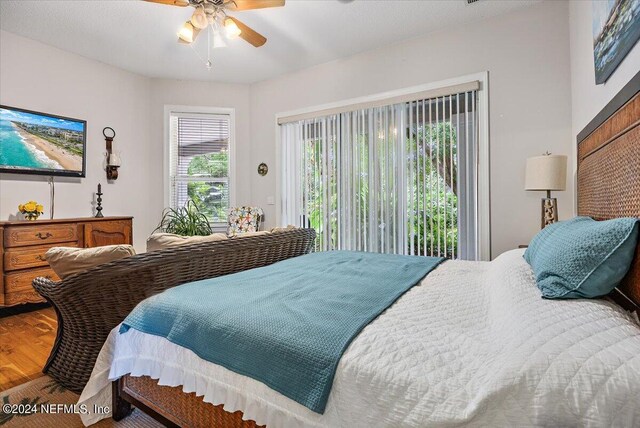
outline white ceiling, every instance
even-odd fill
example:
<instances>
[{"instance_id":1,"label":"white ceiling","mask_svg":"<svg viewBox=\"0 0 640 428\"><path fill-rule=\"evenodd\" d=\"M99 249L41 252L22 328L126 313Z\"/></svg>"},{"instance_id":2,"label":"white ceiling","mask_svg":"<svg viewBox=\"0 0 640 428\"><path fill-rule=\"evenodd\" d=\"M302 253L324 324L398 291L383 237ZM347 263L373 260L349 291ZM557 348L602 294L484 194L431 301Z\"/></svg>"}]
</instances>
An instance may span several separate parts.
<instances>
[{"instance_id":1,"label":"white ceiling","mask_svg":"<svg viewBox=\"0 0 640 428\"><path fill-rule=\"evenodd\" d=\"M176 30L190 17L192 9L161 5L135 0L0 0L0 29L43 42L130 71L152 77L248 83L269 78L432 32L458 26L508 12L532 4L527 0L480 0L470 6L463 0L287 0L286 7L239 12L232 14L268 38L267 44L258 49L239 39L233 40L227 47L214 50L213 69L208 71L191 47L177 44ZM193 47L206 57L206 37L200 37Z\"/></svg>"}]
</instances>

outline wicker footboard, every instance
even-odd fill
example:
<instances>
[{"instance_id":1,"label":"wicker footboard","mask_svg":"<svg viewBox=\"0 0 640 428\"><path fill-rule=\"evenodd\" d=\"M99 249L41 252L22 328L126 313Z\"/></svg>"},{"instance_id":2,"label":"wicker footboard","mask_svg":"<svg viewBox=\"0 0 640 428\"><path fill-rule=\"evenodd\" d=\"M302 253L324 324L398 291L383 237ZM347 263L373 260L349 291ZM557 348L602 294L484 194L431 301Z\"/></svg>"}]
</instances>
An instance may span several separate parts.
<instances>
[{"instance_id":1,"label":"wicker footboard","mask_svg":"<svg viewBox=\"0 0 640 428\"><path fill-rule=\"evenodd\" d=\"M243 421L243 413L239 411L232 413L225 411L222 405L215 405L205 402L194 393L184 393L180 387L159 386L156 381L147 376L139 377L132 377L128 375L113 383L113 418L117 421L128 415L133 405L167 426L186 427L256 428L260 427L253 421Z\"/></svg>"},{"instance_id":2,"label":"wicker footboard","mask_svg":"<svg viewBox=\"0 0 640 428\"><path fill-rule=\"evenodd\" d=\"M315 231L311 229L295 229L287 231L252 237L242 237L226 240L172 248L137 255L98 266L55 283L45 278L36 278L33 282L34 288L54 306L58 317L58 330L54 346L43 371L74 392L80 393L88 381L99 353L110 331L121 322L140 301L174 286L203 279L216 277L263 266L310 252L315 238Z\"/></svg>"}]
</instances>

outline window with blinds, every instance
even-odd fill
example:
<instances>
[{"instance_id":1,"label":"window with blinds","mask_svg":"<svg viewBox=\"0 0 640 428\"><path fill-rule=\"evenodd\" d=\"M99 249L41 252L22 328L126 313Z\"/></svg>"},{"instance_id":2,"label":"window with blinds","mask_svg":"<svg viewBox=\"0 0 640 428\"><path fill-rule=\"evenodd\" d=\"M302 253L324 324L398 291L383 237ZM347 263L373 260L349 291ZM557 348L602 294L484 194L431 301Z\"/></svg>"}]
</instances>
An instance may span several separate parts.
<instances>
[{"instance_id":1,"label":"window with blinds","mask_svg":"<svg viewBox=\"0 0 640 428\"><path fill-rule=\"evenodd\" d=\"M316 251L339 249L469 259L478 259L477 218L477 175L478 119L476 107L477 87L469 90L428 98L416 98L385 105L381 103L368 107L360 105L354 111L347 108L318 117L303 117L281 123L283 179L282 196L282 223L316 228Z\"/></svg>"},{"instance_id":2,"label":"window with blinds","mask_svg":"<svg viewBox=\"0 0 640 428\"><path fill-rule=\"evenodd\" d=\"M230 136L231 136L230 116L221 114L179 113L171 112L169 117L170 123L170 196L171 206L175 208L183 207L189 200L193 201L208 218L212 224L225 224L229 207Z\"/></svg>"}]
</instances>

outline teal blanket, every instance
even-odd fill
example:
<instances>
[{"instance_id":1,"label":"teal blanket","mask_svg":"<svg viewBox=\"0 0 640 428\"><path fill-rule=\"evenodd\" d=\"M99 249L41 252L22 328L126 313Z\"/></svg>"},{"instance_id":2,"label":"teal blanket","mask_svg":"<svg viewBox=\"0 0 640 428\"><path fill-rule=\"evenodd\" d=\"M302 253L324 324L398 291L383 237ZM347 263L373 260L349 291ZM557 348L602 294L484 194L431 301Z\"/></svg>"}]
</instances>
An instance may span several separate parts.
<instances>
[{"instance_id":1,"label":"teal blanket","mask_svg":"<svg viewBox=\"0 0 640 428\"><path fill-rule=\"evenodd\" d=\"M344 351L361 330L441 262L442 258L376 254L359 252L335 251L314 253L279 262L271 265L234 274L180 285L142 301L123 322L119 333L125 333L131 328L150 334L161 336L176 344L191 350L201 358L257 380L317 413L324 412L338 363Z\"/></svg>"}]
</instances>

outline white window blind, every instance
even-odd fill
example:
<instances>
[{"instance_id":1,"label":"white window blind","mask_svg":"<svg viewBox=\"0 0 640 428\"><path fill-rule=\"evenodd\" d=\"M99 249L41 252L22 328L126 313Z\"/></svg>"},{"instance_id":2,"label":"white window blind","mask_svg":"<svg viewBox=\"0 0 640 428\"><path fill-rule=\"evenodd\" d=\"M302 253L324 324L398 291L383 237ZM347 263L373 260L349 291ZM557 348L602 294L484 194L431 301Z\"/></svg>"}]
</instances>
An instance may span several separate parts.
<instances>
[{"instance_id":1,"label":"white window blind","mask_svg":"<svg viewBox=\"0 0 640 428\"><path fill-rule=\"evenodd\" d=\"M172 208L183 207L191 199L209 219L212 224L225 224L229 205L229 183L230 125L230 116L222 114L170 113L170 199Z\"/></svg>"},{"instance_id":2,"label":"white window blind","mask_svg":"<svg viewBox=\"0 0 640 428\"><path fill-rule=\"evenodd\" d=\"M451 258L478 259L477 212L478 115L476 109L477 89L458 93L368 108L287 122L281 125L283 164L282 223L316 228L317 233L316 250L340 249L401 254L445 256Z\"/></svg>"}]
</instances>

